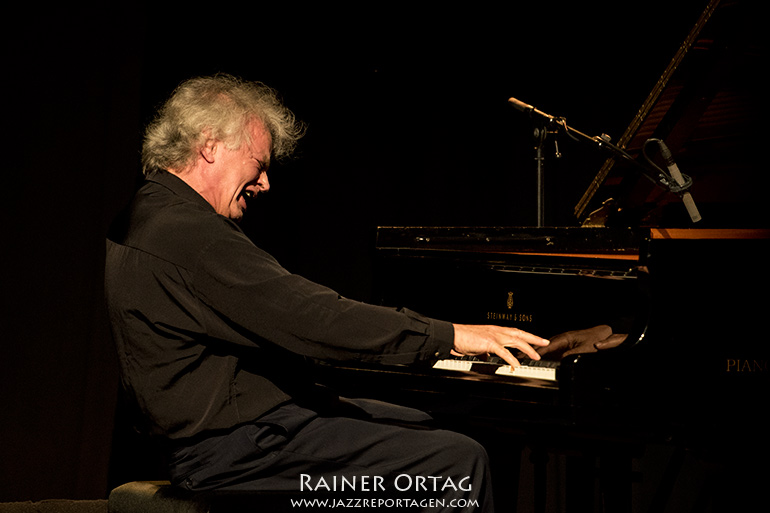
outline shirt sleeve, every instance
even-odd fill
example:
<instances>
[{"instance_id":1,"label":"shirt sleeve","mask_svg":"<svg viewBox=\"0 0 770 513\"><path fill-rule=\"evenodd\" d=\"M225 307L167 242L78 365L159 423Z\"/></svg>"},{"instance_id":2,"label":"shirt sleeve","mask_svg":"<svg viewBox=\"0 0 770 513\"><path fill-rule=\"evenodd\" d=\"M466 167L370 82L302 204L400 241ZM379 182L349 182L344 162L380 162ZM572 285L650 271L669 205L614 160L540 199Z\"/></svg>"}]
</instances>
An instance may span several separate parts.
<instances>
[{"instance_id":1,"label":"shirt sleeve","mask_svg":"<svg viewBox=\"0 0 770 513\"><path fill-rule=\"evenodd\" d=\"M242 232L233 230L229 236L211 243L201 252L194 280L196 291L211 314L206 321L206 330L215 338L246 345L274 344L297 354L320 359L405 364L448 357L453 346L454 330L451 323L426 317L410 310L376 306L344 298L332 290L287 271L272 256L256 247Z\"/></svg>"}]
</instances>

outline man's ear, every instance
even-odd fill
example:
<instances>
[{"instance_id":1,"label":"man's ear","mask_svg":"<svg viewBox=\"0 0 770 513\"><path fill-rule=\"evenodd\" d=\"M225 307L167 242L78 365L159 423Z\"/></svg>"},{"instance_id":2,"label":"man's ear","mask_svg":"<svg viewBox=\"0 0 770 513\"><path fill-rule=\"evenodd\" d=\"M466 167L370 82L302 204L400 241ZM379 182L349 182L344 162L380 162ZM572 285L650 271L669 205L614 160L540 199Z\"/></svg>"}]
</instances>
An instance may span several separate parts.
<instances>
[{"instance_id":1,"label":"man's ear","mask_svg":"<svg viewBox=\"0 0 770 513\"><path fill-rule=\"evenodd\" d=\"M213 163L217 147L217 141L212 138L208 138L204 144L199 151L201 155L209 164Z\"/></svg>"}]
</instances>

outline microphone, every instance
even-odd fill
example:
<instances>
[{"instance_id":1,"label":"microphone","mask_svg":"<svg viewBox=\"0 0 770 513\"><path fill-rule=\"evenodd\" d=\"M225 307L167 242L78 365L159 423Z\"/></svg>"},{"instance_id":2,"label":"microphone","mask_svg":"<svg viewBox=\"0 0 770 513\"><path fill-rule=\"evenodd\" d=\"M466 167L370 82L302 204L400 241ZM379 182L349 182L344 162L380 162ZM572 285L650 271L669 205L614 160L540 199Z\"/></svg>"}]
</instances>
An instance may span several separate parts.
<instances>
[{"instance_id":1,"label":"microphone","mask_svg":"<svg viewBox=\"0 0 770 513\"><path fill-rule=\"evenodd\" d=\"M509 104L517 110L524 112L528 112L534 110L534 107L524 103L514 98L509 98L508 100Z\"/></svg>"},{"instance_id":2,"label":"microphone","mask_svg":"<svg viewBox=\"0 0 770 513\"><path fill-rule=\"evenodd\" d=\"M680 187L685 185L685 181L683 176L674 160L670 150L662 140L658 141L662 158L665 160L667 168L671 176ZM698 210L690 193L686 191L682 194L682 200L689 215L694 224L702 219Z\"/></svg>"},{"instance_id":3,"label":"microphone","mask_svg":"<svg viewBox=\"0 0 770 513\"><path fill-rule=\"evenodd\" d=\"M520 101L520 100L511 97L507 100L510 105L517 110L521 112L531 114L533 113L543 117L550 122L552 122L556 119L554 117L539 110L532 106Z\"/></svg>"}]
</instances>

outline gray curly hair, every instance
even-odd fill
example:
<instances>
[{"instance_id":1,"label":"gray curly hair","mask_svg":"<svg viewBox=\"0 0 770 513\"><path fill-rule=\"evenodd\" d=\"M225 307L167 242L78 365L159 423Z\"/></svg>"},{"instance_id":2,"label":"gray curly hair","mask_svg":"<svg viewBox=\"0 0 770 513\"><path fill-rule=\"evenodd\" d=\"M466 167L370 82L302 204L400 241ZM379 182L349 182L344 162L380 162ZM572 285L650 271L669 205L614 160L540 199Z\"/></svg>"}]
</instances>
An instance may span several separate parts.
<instances>
[{"instance_id":1,"label":"gray curly hair","mask_svg":"<svg viewBox=\"0 0 770 513\"><path fill-rule=\"evenodd\" d=\"M274 90L262 83L246 81L227 74L219 74L214 76L194 78L183 82L159 110L157 115L145 132L142 154L142 167L145 174L160 169L183 169L194 162L198 150L209 137L221 141L231 149L238 149L243 141L250 138L246 126L255 119L260 120L272 136L272 158L277 159L284 158L293 152L300 137L304 134L305 126L296 120L294 114L284 106Z\"/></svg>"}]
</instances>

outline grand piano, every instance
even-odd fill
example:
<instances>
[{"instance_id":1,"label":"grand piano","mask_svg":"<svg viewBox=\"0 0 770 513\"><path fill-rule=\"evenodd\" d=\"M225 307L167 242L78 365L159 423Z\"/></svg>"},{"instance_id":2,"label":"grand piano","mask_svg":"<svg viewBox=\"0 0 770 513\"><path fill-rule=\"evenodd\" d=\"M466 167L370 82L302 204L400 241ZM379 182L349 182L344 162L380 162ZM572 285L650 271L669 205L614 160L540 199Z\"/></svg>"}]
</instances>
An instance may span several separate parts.
<instances>
[{"instance_id":1,"label":"grand piano","mask_svg":"<svg viewBox=\"0 0 770 513\"><path fill-rule=\"evenodd\" d=\"M695 453L699 471L711 469L688 503L694 510L706 503L716 511L733 510L753 493L763 474L751 464L767 455L768 331L765 324L770 283L770 226L763 202L769 178L761 159L759 73L763 65L756 13L751 2L711 0L620 140L607 153L606 160L574 209L575 225L555 227L379 227L377 235L377 295L384 305L400 305L453 322L515 326L548 338L565 331L605 324L628 337L616 348L564 357L544 368L517 375L495 362L444 362L434 367L333 367L322 379L344 393L373 396L426 409L444 424L468 432L489 444L490 454L508 461L503 487L512 494L520 493L517 451L497 451L502 446L530 447L535 467L534 511L546 511L548 502L545 463L548 454L569 454L567 511L624 511L631 511L632 462L652 443L668 444L674 453L659 471L658 489L642 502L651 510L663 511L688 460ZM686 173L679 187L664 170L673 163ZM662 141L672 156L652 155L650 141ZM699 218L695 221L681 200L687 192L697 207ZM593 493L596 475L603 477L600 498ZM603 138L586 138L603 152ZM540 112L525 105L524 112L534 116ZM718 493L709 479L721 480ZM503 500L508 512L517 504Z\"/></svg>"}]
</instances>

